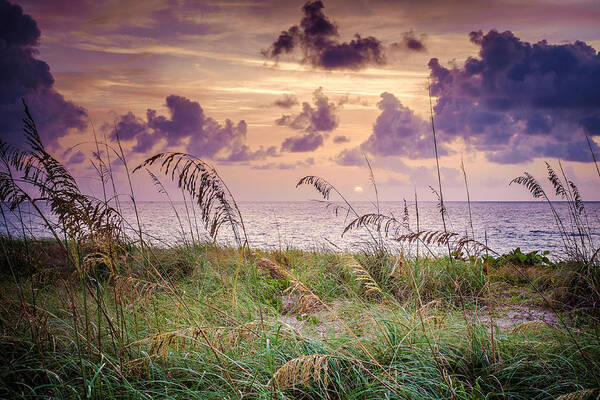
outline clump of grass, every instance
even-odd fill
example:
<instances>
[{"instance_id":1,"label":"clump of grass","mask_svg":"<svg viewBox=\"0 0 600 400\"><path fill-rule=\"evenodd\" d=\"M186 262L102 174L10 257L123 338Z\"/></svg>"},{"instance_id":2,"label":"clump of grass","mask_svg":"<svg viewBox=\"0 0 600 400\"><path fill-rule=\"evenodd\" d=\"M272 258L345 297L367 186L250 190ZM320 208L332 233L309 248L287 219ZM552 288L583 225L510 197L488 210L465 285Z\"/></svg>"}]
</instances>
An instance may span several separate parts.
<instances>
[{"instance_id":1,"label":"clump of grass","mask_svg":"<svg viewBox=\"0 0 600 400\"><path fill-rule=\"evenodd\" d=\"M329 361L331 356L324 354L313 354L311 355L298 357L287 362L276 371L269 383L277 388L283 389L289 386L305 385L310 382L314 382L323 386L327 387L329 379Z\"/></svg>"},{"instance_id":2,"label":"clump of grass","mask_svg":"<svg viewBox=\"0 0 600 400\"><path fill-rule=\"evenodd\" d=\"M124 276L116 275L114 278L114 288L116 301L124 304L146 306L149 304L155 291L159 289L168 290L168 286L159 283L146 281L141 279L130 276Z\"/></svg>"},{"instance_id":3,"label":"clump of grass","mask_svg":"<svg viewBox=\"0 0 600 400\"><path fill-rule=\"evenodd\" d=\"M523 186L531 193L532 197L545 200L554 218L564 249L564 256L561 265L564 270L573 272L564 276L574 278L563 281L560 286L567 287L570 294L568 301L574 307L585 310L592 315L599 315L600 309L600 261L598 257L600 247L595 241L592 233L584 203L578 188L574 182L568 178L560 162L558 174L549 163L546 163L547 177L557 197L566 202L568 210L567 218L561 217L554 204L542 186L533 176L526 172L521 176L514 178L509 184L515 183Z\"/></svg>"},{"instance_id":4,"label":"clump of grass","mask_svg":"<svg viewBox=\"0 0 600 400\"><path fill-rule=\"evenodd\" d=\"M555 399L557 400L584 400L597 398L598 393L600 393L600 389L596 388L592 389L587 389L579 390L569 393L560 396Z\"/></svg>"},{"instance_id":5,"label":"clump of grass","mask_svg":"<svg viewBox=\"0 0 600 400\"><path fill-rule=\"evenodd\" d=\"M166 356L169 348L177 341L181 347L186 342L190 342L197 343L202 336L207 333L202 328L193 327L181 329L160 333L154 336L151 341L150 353L163 357Z\"/></svg>"},{"instance_id":6,"label":"clump of grass","mask_svg":"<svg viewBox=\"0 0 600 400\"><path fill-rule=\"evenodd\" d=\"M303 283L299 281L290 273L279 264L265 257L260 257L257 262L259 266L268 270L273 277L289 280L290 286L284 291L293 299L286 311L300 314L304 314L318 309L322 307L322 300L317 296Z\"/></svg>"},{"instance_id":7,"label":"clump of grass","mask_svg":"<svg viewBox=\"0 0 600 400\"><path fill-rule=\"evenodd\" d=\"M410 293L411 297L418 290L424 301L440 300L450 305L459 305L461 294L467 299L476 300L482 298L488 281L482 262L475 262L456 260L452 262L445 258L404 262L403 268L397 272L397 279L399 290L403 293Z\"/></svg>"},{"instance_id":8,"label":"clump of grass","mask_svg":"<svg viewBox=\"0 0 600 400\"><path fill-rule=\"evenodd\" d=\"M441 293L453 290L453 281L447 280L448 289L437 288L435 303L424 302L417 312L423 316L425 330L421 328L411 296L401 302L358 297L353 299L332 297L328 306L336 309L340 320L323 310L314 314L318 321L316 327L299 322L289 328L276 321L283 315L262 306L258 292L262 279L273 279L252 274L251 268L243 271L236 289L239 303L250 305L251 314L238 313L228 299L234 286L206 286L194 279L182 278L173 282L183 294L186 305L174 300L168 290L154 289L147 307L123 308L124 321L130 340L120 363L118 346L114 349L109 339L103 346L104 360L94 345L91 358L87 353L85 340L80 342L88 373L86 392L94 374L105 364L91 387L92 397L120 397L142 393L153 397L167 389L170 396L208 398L235 397L240 390L248 399L280 394L291 398L364 396L374 399L385 395L418 398L474 398L491 395L525 399L533 397L550 398L595 386L593 372L562 330L540 325L495 332L497 359L493 362L491 343L485 327L465 320L463 316L439 301ZM18 382L28 382L35 394L49 394L56 397L69 397L68 393L84 391L78 368L74 325L66 311L72 309L67 297L62 301L58 290L51 286L44 289L37 306L40 314L48 315L48 335L38 338L43 341L41 358L27 326L17 324L17 316L11 311L2 312L3 323L12 333L3 337L5 368L1 375L3 396L11 397L19 390ZM313 335L312 330L325 323L349 325L358 337L361 345L395 378L393 382L341 326L323 337ZM578 339L592 360L600 354L593 332L583 328ZM297 275L305 276L308 269L317 276L326 268L324 263L296 264L289 254ZM81 293L74 296L80 333L85 325ZM107 283L107 312L112 319L120 314ZM221 264L234 271L238 253L222 252ZM448 263L431 264L416 281L427 278ZM208 264L201 264L204 276L217 276L221 271L212 269ZM409 276L412 261L407 260L401 276ZM327 254L312 253L303 259L328 258ZM208 347L202 333L208 337L218 356ZM422 285L419 291L425 301L427 290ZM49 372L48 378L42 371L40 361ZM235 387L225 377L225 370L229 374ZM95 310L90 308L87 317L93 317ZM103 336L110 331L103 324ZM26 294L26 303L31 301L31 294ZM215 252L210 246L202 251ZM345 278L352 284L352 275Z\"/></svg>"},{"instance_id":9,"label":"clump of grass","mask_svg":"<svg viewBox=\"0 0 600 400\"><path fill-rule=\"evenodd\" d=\"M381 289L375 280L371 276L367 270L351 255L346 254L341 257L343 263L345 267L352 271L354 277L361 285L364 289L366 296L376 297L381 296L383 293Z\"/></svg>"},{"instance_id":10,"label":"clump of grass","mask_svg":"<svg viewBox=\"0 0 600 400\"><path fill-rule=\"evenodd\" d=\"M161 172L177 182L178 187L188 192L200 208L201 217L206 229L215 241L220 228L225 224L229 225L234 235L237 245L241 247L248 244L248 240L242 215L232 194L213 166L198 158L184 153L169 152L161 153L149 158L133 170L134 173L141 168L149 167L157 164Z\"/></svg>"}]
</instances>

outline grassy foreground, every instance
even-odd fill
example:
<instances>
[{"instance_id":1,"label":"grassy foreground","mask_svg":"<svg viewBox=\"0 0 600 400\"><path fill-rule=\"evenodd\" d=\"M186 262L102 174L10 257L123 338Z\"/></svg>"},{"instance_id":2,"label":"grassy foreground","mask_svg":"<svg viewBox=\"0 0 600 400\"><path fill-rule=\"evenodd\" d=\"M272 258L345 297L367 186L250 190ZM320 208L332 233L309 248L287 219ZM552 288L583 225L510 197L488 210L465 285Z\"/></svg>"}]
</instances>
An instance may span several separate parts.
<instances>
[{"instance_id":1,"label":"grassy foreground","mask_svg":"<svg viewBox=\"0 0 600 400\"><path fill-rule=\"evenodd\" d=\"M97 142L91 162L103 187L100 199L82 192L74 176L44 148L31 114L25 104L24 133L29 148L23 149L0 141L0 335L0 398L189 399L589 399L600 397L600 251L579 191L560 165L558 173L547 163L548 179L556 195L568 203L569 217L561 217L540 182L527 173L512 180L549 205L565 250L556 264L537 253L498 254L477 239L470 220L471 234L461 235L448 231L439 172L437 191L443 231L420 231L417 197L415 193L416 230L412 230L406 201L402 220L380 213L375 177L366 159L376 196L375 211L361 216L334 186L321 177L305 176L296 185L311 185L323 198L326 206L353 218L344 230L365 229L372 239L359 254L344 254L323 250L310 252L295 250L263 252L250 248L243 217L231 192L212 165L187 153L158 153L130 170L121 143ZM181 246L161 249L149 245L137 208L130 174L147 172L160 193L173 205L169 192L152 169L175 184L184 198L186 216L175 213L181 229ZM35 239L24 208L34 213L52 239ZM201 236L215 244L220 229L230 229L237 247L226 248L204 243ZM112 164L123 166L130 193L117 193ZM137 220L134 226L123 216L120 197L131 199ZM407 258L388 241L416 248L417 257ZM447 249L447 257L434 257L430 245ZM329 201L332 194L344 201L339 203Z\"/></svg>"},{"instance_id":2,"label":"grassy foreground","mask_svg":"<svg viewBox=\"0 0 600 400\"><path fill-rule=\"evenodd\" d=\"M64 248L51 241L26 242L2 239L3 265L0 293L0 398L58 398L307 399L372 399L595 398L599 395L600 345L597 319L579 316L561 302L560 283L565 271L535 258L520 264L503 259L465 260L442 258L407 259L384 252L368 252L351 255L322 251L309 252L296 250L251 253L208 244L167 249L126 247L116 249L113 263L97 257L91 248L79 253L85 270L71 267Z\"/></svg>"}]
</instances>

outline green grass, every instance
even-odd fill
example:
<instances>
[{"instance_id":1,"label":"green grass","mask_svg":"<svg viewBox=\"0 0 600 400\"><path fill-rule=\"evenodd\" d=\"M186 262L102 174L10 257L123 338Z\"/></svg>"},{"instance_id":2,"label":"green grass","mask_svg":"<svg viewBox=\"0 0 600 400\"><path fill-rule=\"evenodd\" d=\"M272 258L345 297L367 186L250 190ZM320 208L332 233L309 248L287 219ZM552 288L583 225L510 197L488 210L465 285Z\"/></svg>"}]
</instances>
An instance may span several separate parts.
<instances>
[{"instance_id":1,"label":"green grass","mask_svg":"<svg viewBox=\"0 0 600 400\"><path fill-rule=\"evenodd\" d=\"M483 263L445 258L400 260L390 254L356 254L357 258L381 288L381 296L367 296L337 253L294 251L260 253L278 263L326 304L303 314L283 314L286 302L298 301L287 290L292 281L274 277L251 257L234 249L203 245L192 248L148 249L151 269L145 268L139 250L130 247L116 255L121 275L136 277L137 288L115 288L115 280L100 262L85 272L84 281L62 264L40 277L33 269L22 268L35 257L42 264L50 243L27 243L37 250L26 253L17 251L25 243L3 240L6 252L0 296L0 398L27 398L336 399L492 399L496 398L547 399L600 386L600 344L597 321L589 317L575 327L526 323L513 330L494 328L492 337L487 317L491 306L496 319L511 307L540 307L543 303L527 283L512 276L508 265L496 264L487 276ZM277 371L289 361L314 354L326 355L327 384L310 368L303 382L303 369L292 370L296 386L274 387L271 380ZM556 271L545 265L525 271L538 283L556 277ZM174 333L169 341L157 351L155 335ZM550 297L553 287L541 285ZM13 276L8 266L21 268Z\"/></svg>"},{"instance_id":2,"label":"green grass","mask_svg":"<svg viewBox=\"0 0 600 400\"><path fill-rule=\"evenodd\" d=\"M104 145L125 169L137 224L131 227L120 212L120 195L115 188L110 160L97 152L92 158L103 188L104 200L84 194L69 171L46 150L25 104L24 135L31 148L24 151L0 142L0 201L18 214L25 235L25 223L19 207L30 204L54 240L11 240L4 206L0 210L8 238L0 236L0 398L237 399L550 399L594 398L600 395L599 261L581 197L559 163L561 177L547 164L548 178L556 194L569 204L569 225L560 219L551 201L535 178L527 173L510 181L524 186L533 197L546 200L565 246L562 263L553 263L537 252L524 254L518 249L501 256L482 243L447 231L438 162L438 195L444 230L412 232L408 227L408 208L402 221L379 213L359 215L342 193L321 177L305 176L296 185L311 185L327 203L332 192L344 201L340 208L354 219L345 229L367 229L374 240L353 256L324 251L253 252L242 244L248 243L243 217L228 187L211 165L191 155L171 152L156 154L130 170L121 143ZM197 241L199 234L184 246L172 248L151 247L145 241L130 174L152 166L186 194L187 226L193 231L188 203L211 239L216 242L220 228L230 229L240 250ZM375 234L382 234L407 246L417 243L447 247L448 257L408 259L391 251ZM171 199L157 175L149 172L157 189ZM366 159L377 198L374 173ZM126 233L126 227L135 229L135 239ZM472 253L494 257L466 257Z\"/></svg>"}]
</instances>

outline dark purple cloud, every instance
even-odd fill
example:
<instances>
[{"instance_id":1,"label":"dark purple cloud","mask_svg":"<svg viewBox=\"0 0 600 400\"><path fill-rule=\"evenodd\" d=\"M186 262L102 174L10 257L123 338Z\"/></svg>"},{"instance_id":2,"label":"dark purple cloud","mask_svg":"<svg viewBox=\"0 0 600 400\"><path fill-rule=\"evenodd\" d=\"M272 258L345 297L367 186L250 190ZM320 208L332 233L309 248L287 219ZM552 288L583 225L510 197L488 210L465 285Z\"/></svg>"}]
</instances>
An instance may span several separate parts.
<instances>
[{"instance_id":1,"label":"dark purple cloud","mask_svg":"<svg viewBox=\"0 0 600 400\"><path fill-rule=\"evenodd\" d=\"M299 114L295 116L289 115L285 115L275 120L275 124L282 126L286 126L290 128L299 130L307 127L310 123L310 119L305 115Z\"/></svg>"},{"instance_id":2,"label":"dark purple cloud","mask_svg":"<svg viewBox=\"0 0 600 400\"><path fill-rule=\"evenodd\" d=\"M133 152L140 153L148 153L154 146L158 142L159 138L155 135L147 130L143 130L135 137L136 143L132 149Z\"/></svg>"},{"instance_id":3,"label":"dark purple cloud","mask_svg":"<svg viewBox=\"0 0 600 400\"><path fill-rule=\"evenodd\" d=\"M396 42L391 44L392 49L405 51L424 52L426 51L426 47L424 43L425 39L424 35L417 37L414 31L408 31L403 34L403 38L400 42Z\"/></svg>"},{"instance_id":4,"label":"dark purple cloud","mask_svg":"<svg viewBox=\"0 0 600 400\"><path fill-rule=\"evenodd\" d=\"M309 132L329 132L335 129L338 124L337 108L335 103L329 101L328 97L324 94L322 88L318 88L313 93L314 107L307 102L303 102L301 112L296 114L285 115L276 120L277 125L287 126L293 129L302 130Z\"/></svg>"},{"instance_id":5,"label":"dark purple cloud","mask_svg":"<svg viewBox=\"0 0 600 400\"><path fill-rule=\"evenodd\" d=\"M118 134L118 138L125 141L137 138L148 131L148 127L145 121L137 117L130 111L127 114L121 115L115 125L114 129L112 130L110 135L111 139L116 140Z\"/></svg>"},{"instance_id":6,"label":"dark purple cloud","mask_svg":"<svg viewBox=\"0 0 600 400\"><path fill-rule=\"evenodd\" d=\"M373 155L388 156L404 156L412 159L421 158L430 158L434 157L433 141L429 124L411 110L403 105L393 94L386 92L380 95L381 99L377 105L381 111L374 124L372 134L361 146L362 150ZM449 151L441 144L438 149L440 155L446 155Z\"/></svg>"},{"instance_id":7,"label":"dark purple cloud","mask_svg":"<svg viewBox=\"0 0 600 400\"><path fill-rule=\"evenodd\" d=\"M332 132L338 125L337 107L334 103L329 101L328 97L324 94L322 88L317 88L313 94L314 106L305 101L302 105L302 112L295 114L283 116L276 121L277 125L286 126L298 130L305 130L304 134L288 138L282 143L281 150L295 152L310 151L314 150L323 144L325 138L320 132Z\"/></svg>"},{"instance_id":8,"label":"dark purple cloud","mask_svg":"<svg viewBox=\"0 0 600 400\"><path fill-rule=\"evenodd\" d=\"M274 101L273 105L283 108L288 109L294 106L299 104L298 100L295 95L285 94L283 96L279 98Z\"/></svg>"},{"instance_id":9,"label":"dark purple cloud","mask_svg":"<svg viewBox=\"0 0 600 400\"><path fill-rule=\"evenodd\" d=\"M346 166L357 165L363 165L364 161L363 153L373 156L387 157L392 156L399 156L414 159L431 158L435 156L431 131L429 123L424 120L403 104L391 93L385 92L380 95L380 100L377 105L381 112L374 123L372 133L359 147L343 150L333 159L337 164ZM438 151L441 156L449 154L448 148L443 144L439 142Z\"/></svg>"},{"instance_id":10,"label":"dark purple cloud","mask_svg":"<svg viewBox=\"0 0 600 400\"><path fill-rule=\"evenodd\" d=\"M258 150L254 151L251 150L250 147L244 144L235 147L227 157L220 159L220 161L231 162L244 162L267 158L268 157L277 157L278 155L276 146L271 146L265 149L263 146L260 146Z\"/></svg>"},{"instance_id":11,"label":"dark purple cloud","mask_svg":"<svg viewBox=\"0 0 600 400\"><path fill-rule=\"evenodd\" d=\"M370 65L382 65L386 62L383 48L379 40L371 36L362 38L360 34L355 34L354 39L348 42L340 42L336 39L339 35L337 25L329 20L323 12L324 5L321 0L309 1L302 8L304 15L299 26L295 25L282 32L269 49L264 50L262 54L269 58L278 59L281 55L292 53L297 47L303 51L303 61L315 67L327 69L350 69L354 70L364 68Z\"/></svg>"},{"instance_id":12,"label":"dark purple cloud","mask_svg":"<svg viewBox=\"0 0 600 400\"><path fill-rule=\"evenodd\" d=\"M6 1L0 1L0 35L5 47L22 47L37 46L39 38L41 34L36 22L28 15L23 13L22 8L18 5L14 5Z\"/></svg>"},{"instance_id":13,"label":"dark purple cloud","mask_svg":"<svg viewBox=\"0 0 600 400\"><path fill-rule=\"evenodd\" d=\"M281 146L281 151L298 152L304 152L313 151L322 145L323 145L324 139L322 135L312 132L305 134L286 138Z\"/></svg>"},{"instance_id":14,"label":"dark purple cloud","mask_svg":"<svg viewBox=\"0 0 600 400\"><path fill-rule=\"evenodd\" d=\"M199 137L202 138L208 136L218 136L221 127L213 120L205 118L203 110L198 103L181 96L171 95L166 98L166 105L170 113L170 117L166 117L161 115L157 115L157 111L150 109L147 112L147 125L158 133L167 140L167 145L179 145L182 139L193 135L195 139ZM208 125L215 125L216 131L211 130L212 126ZM226 120L226 125L231 125L230 121Z\"/></svg>"},{"instance_id":15,"label":"dark purple cloud","mask_svg":"<svg viewBox=\"0 0 600 400\"><path fill-rule=\"evenodd\" d=\"M484 35L481 31L470 33L470 40L480 47L479 57L470 58L461 66L443 67L435 57L429 63L432 81L432 95L439 97L435 110L436 124L442 134L439 139L448 143L459 136L476 150L485 152L489 160L500 163L512 163L528 161L536 157L555 157L571 161L591 161L584 133L594 137L600 134L600 56L595 49L583 42L553 45L543 41L533 44L521 40L508 31L501 33L493 30Z\"/></svg>"},{"instance_id":16,"label":"dark purple cloud","mask_svg":"<svg viewBox=\"0 0 600 400\"><path fill-rule=\"evenodd\" d=\"M148 109L146 113L146 120L137 117L131 112L120 116L110 134L113 139L118 135L120 139L126 141L133 140L137 141L132 150L135 152L144 153L149 151L162 139L166 140L167 146L175 146L182 145L186 141L186 151L199 157L216 158L222 161L234 162L265 158L277 154L274 147L252 151L244 143L246 138L247 124L243 120L235 124L229 118L222 124L205 115L203 110L199 103L181 96L171 95L166 98L166 106L169 111L169 116L159 115L156 110Z\"/></svg>"},{"instance_id":17,"label":"dark purple cloud","mask_svg":"<svg viewBox=\"0 0 600 400\"><path fill-rule=\"evenodd\" d=\"M435 57L429 63L432 81L432 94L438 98L434 111L438 137L439 155L448 155L448 144L459 138L476 151L484 151L489 161L508 164L526 162L538 157L550 157L573 161L592 161L585 135L600 136L600 60L600 55L590 46L580 41L569 44L552 45L544 41L533 44L521 41L510 32L500 33L492 31L485 35L481 32L470 33L471 41L481 47L478 58L469 58L463 66L443 67ZM388 93L383 93L378 106L382 111L374 125L372 135L360 146L360 150L376 156L402 156L412 158L430 158L434 155L432 137L429 124L400 103L399 99ZM340 165L357 165L359 149L343 150L335 159Z\"/></svg>"},{"instance_id":18,"label":"dark purple cloud","mask_svg":"<svg viewBox=\"0 0 600 400\"><path fill-rule=\"evenodd\" d=\"M67 162L67 163L72 165L76 164L80 164L84 162L86 158L83 152L79 151L78 151L70 157Z\"/></svg>"},{"instance_id":19,"label":"dark purple cloud","mask_svg":"<svg viewBox=\"0 0 600 400\"><path fill-rule=\"evenodd\" d=\"M341 143L346 143L350 141L350 140L347 136L343 135L337 135L333 138L333 142L338 144Z\"/></svg>"},{"instance_id":20,"label":"dark purple cloud","mask_svg":"<svg viewBox=\"0 0 600 400\"><path fill-rule=\"evenodd\" d=\"M20 98L25 99L36 122L44 142L52 147L57 145L57 139L67 134L71 128L82 131L87 127L87 114L84 109L68 101L54 89L54 79L47 64L35 58L41 32L36 23L29 15L25 14L20 6L12 4L4 0L0 0L0 139L15 144L20 144L24 142L22 131L23 106Z\"/></svg>"},{"instance_id":21,"label":"dark purple cloud","mask_svg":"<svg viewBox=\"0 0 600 400\"><path fill-rule=\"evenodd\" d=\"M339 165L346 166L360 166L365 164L365 159L359 147L355 148L342 150L333 160Z\"/></svg>"}]
</instances>

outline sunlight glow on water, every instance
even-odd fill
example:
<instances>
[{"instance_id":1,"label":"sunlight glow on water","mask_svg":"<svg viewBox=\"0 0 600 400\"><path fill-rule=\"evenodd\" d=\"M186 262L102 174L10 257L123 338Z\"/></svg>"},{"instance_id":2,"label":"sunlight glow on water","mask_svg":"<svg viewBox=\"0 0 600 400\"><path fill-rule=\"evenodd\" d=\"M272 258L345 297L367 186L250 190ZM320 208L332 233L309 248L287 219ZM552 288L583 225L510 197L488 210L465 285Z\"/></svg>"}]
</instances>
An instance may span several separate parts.
<instances>
[{"instance_id":1,"label":"sunlight glow on water","mask_svg":"<svg viewBox=\"0 0 600 400\"><path fill-rule=\"evenodd\" d=\"M250 244L253 248L272 249L298 248L306 250L325 247L334 250L356 250L370 240L369 234L363 230L350 232L341 237L344 227L353 218L344 214L336 216L331 209L326 209L322 203L305 201L301 202L241 202L240 207L245 222ZM484 231L487 231L489 247L500 253L505 253L519 246L523 251L548 250L555 256L561 254L561 242L553 217L546 203L532 202L473 202L471 206L476 240L484 241ZM166 202L138 202L138 208L144 231L149 241L158 245L172 245L184 241L180 225L170 204ZM468 228L468 206L466 202L446 202L449 217L448 230L464 235ZM419 204L420 229L442 230L442 225L436 202L424 202ZM600 202L587 202L586 206L587 216L595 238L600 239ZM41 227L36 217L31 215L24 206L23 212L26 223L26 231L36 237L50 236ZM381 202L381 211L402 221L404 202ZM186 240L190 241L190 226L188 221L193 219L192 209L188 220L184 204L179 202L175 205L183 224ZM223 226L219 239L220 244L233 244L233 237L227 226ZM352 203L359 214L373 212L373 205L368 202ZM123 204L123 210L127 221L135 227L135 215L131 204ZM569 221L567 203L556 203L555 207L567 225ZM22 229L15 216L8 213L11 232L17 236ZM416 232L415 203L408 203L411 230ZM197 231L206 239L206 235L199 221L197 230L193 223L191 228L195 236ZM411 249L405 247L405 251L415 251ZM390 246L396 245L389 239Z\"/></svg>"}]
</instances>

